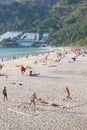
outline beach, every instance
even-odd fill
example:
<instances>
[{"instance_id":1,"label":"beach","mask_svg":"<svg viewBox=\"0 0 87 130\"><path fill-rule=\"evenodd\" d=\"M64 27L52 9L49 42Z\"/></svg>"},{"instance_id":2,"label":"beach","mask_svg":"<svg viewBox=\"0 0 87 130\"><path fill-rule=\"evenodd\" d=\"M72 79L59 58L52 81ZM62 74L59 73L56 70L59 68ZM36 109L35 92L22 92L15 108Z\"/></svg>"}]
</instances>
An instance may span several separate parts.
<instances>
[{"instance_id":1,"label":"beach","mask_svg":"<svg viewBox=\"0 0 87 130\"><path fill-rule=\"evenodd\" d=\"M31 56L13 60L2 62L3 66L2 70L0 70L0 73L6 74L8 76L0 76L0 126L0 130L86 130L87 128L87 68L87 54L83 55L79 55L76 59L77 60L72 62L68 60L75 55L70 51L72 50L68 49L68 53L63 55L63 56L58 55L59 51L59 48L57 48L52 52ZM33 109L33 105L32 103L32 107L29 107L30 100L30 96L35 92L36 92L37 97L40 98L44 99L46 101L50 103L48 104L41 103L37 101L36 102L36 107L39 109ZM5 85L7 89L8 98L7 102L3 100L3 96L2 92ZM66 94L65 89L68 85L70 92L72 99L73 100L67 100L66 98ZM39 73L40 75L36 77L30 77L29 75L29 71L32 70L34 74L35 73ZM23 65L27 68L25 73L21 75L20 66ZM52 103L58 104L58 106L53 106ZM63 49L61 48L60 48L61 51Z\"/></svg>"}]
</instances>

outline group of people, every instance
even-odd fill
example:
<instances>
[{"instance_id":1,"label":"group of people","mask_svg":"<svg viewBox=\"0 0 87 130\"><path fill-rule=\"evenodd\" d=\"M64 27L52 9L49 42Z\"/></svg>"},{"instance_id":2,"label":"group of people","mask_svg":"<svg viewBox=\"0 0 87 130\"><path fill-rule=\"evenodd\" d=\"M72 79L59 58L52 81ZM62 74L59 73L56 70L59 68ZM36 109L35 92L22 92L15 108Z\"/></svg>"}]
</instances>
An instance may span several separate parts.
<instances>
[{"instance_id":1,"label":"group of people","mask_svg":"<svg viewBox=\"0 0 87 130\"><path fill-rule=\"evenodd\" d=\"M30 101L29 108L33 102L34 108L36 108L36 105L35 100L36 100L41 103L49 104L49 102L45 101L41 98L37 98L35 91L31 97L30 96ZM70 95L70 91L68 87L66 87L65 91L67 95L66 98L68 100L72 100L71 96ZM59 106L57 104L53 103L50 104L53 106Z\"/></svg>"},{"instance_id":2,"label":"group of people","mask_svg":"<svg viewBox=\"0 0 87 130\"><path fill-rule=\"evenodd\" d=\"M36 93L35 91L31 96L30 99L29 107L33 104L34 105L34 109L36 109L36 100L40 103L49 104L49 102L45 101L41 98L37 98ZM3 93L3 97L4 101L8 100L7 92L6 87L7 86L5 86L2 92ZM66 99L72 100L71 95L70 97L70 92L68 87L67 86L65 90L67 94ZM50 104L53 106L59 106L57 104L53 103Z\"/></svg>"},{"instance_id":3,"label":"group of people","mask_svg":"<svg viewBox=\"0 0 87 130\"><path fill-rule=\"evenodd\" d=\"M32 70L30 71L28 76L33 76L37 77L39 74L38 72L37 74L32 72ZM23 75L26 71L26 69L22 64L21 66L21 72Z\"/></svg>"},{"instance_id":4,"label":"group of people","mask_svg":"<svg viewBox=\"0 0 87 130\"><path fill-rule=\"evenodd\" d=\"M45 101L41 98L37 98L35 91L31 96L30 99L30 104L29 105L30 107L33 102L35 108L36 106L35 100L36 100L41 103L50 104L46 101ZM7 86L5 86L2 92L3 94L4 101L8 100L7 92L6 87ZM70 95L70 91L68 87L65 88L67 89L65 89L67 94L66 98L72 100L71 96Z\"/></svg>"}]
</instances>

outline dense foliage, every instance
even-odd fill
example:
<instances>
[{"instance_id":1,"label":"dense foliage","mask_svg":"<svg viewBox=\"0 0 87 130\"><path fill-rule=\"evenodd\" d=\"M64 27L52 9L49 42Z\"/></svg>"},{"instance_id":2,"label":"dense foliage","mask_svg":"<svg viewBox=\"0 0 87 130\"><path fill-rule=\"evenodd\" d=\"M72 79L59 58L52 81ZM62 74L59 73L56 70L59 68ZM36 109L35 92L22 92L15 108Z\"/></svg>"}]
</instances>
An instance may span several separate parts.
<instances>
[{"instance_id":1,"label":"dense foliage","mask_svg":"<svg viewBox=\"0 0 87 130\"><path fill-rule=\"evenodd\" d=\"M71 44L74 45L78 45L87 46L87 4L87 0L13 0L13 2L9 4L0 4L0 34L10 30L10 31L14 31L33 32L37 32L41 34L45 32L50 32L50 36L46 43L50 43L49 44L58 46L61 45L67 45Z\"/></svg>"}]
</instances>

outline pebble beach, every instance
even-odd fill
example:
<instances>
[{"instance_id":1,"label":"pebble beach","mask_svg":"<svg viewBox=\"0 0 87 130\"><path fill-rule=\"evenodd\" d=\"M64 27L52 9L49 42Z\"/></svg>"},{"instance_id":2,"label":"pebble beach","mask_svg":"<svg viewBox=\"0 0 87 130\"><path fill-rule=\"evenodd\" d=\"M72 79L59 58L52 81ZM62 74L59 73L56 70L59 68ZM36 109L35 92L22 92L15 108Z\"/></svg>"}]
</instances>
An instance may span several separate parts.
<instances>
[{"instance_id":1,"label":"pebble beach","mask_svg":"<svg viewBox=\"0 0 87 130\"><path fill-rule=\"evenodd\" d=\"M3 67L0 71L0 73L6 74L8 76L0 76L0 130L86 130L87 128L87 54L83 55L79 55L74 62L69 62L69 59L74 56L73 51L72 53L70 49L68 49L68 53L61 57L61 61L57 54L59 50L59 48L55 48L53 52L50 52L46 54L41 54L34 56L30 56L26 58L17 59L8 61L1 62L2 65L3 63ZM44 99L44 100L50 103L48 104L40 103L36 100L36 105L37 109L33 109L33 104L31 108L29 105L30 101L30 97L35 91L38 98L40 98ZM7 89L8 98L7 102L3 100L3 96L2 92L5 85ZM65 89L68 85L70 92L72 99L73 100L67 100L66 97ZM30 77L29 75L29 71L31 70L35 73L41 74L37 77ZM21 75L20 66L23 65L27 68L25 73ZM57 106L53 106L50 104L55 103L59 105ZM62 50L61 47L60 50Z\"/></svg>"}]
</instances>

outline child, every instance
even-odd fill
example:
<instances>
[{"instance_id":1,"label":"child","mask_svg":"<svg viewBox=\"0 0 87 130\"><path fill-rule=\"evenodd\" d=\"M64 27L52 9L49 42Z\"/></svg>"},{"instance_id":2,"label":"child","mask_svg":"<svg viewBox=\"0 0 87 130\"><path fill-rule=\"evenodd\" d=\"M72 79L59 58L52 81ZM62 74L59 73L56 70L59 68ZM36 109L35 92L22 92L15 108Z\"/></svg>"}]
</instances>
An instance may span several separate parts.
<instances>
[{"instance_id":1,"label":"child","mask_svg":"<svg viewBox=\"0 0 87 130\"><path fill-rule=\"evenodd\" d=\"M4 101L8 99L7 96L7 91L5 86L3 90Z\"/></svg>"}]
</instances>

